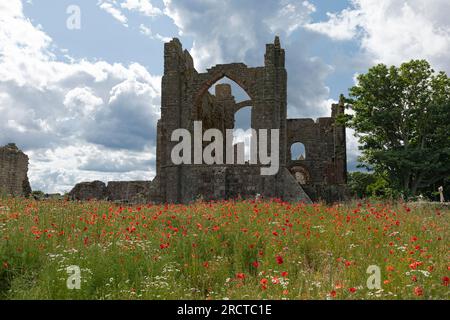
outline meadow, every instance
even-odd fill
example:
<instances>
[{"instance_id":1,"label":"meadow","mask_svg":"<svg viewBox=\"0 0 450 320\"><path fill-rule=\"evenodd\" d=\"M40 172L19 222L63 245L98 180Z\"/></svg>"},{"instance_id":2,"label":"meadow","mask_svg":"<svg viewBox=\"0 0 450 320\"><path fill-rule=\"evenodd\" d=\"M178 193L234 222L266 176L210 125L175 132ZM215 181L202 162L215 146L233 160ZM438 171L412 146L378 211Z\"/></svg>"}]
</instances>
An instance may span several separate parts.
<instances>
[{"instance_id":1,"label":"meadow","mask_svg":"<svg viewBox=\"0 0 450 320\"><path fill-rule=\"evenodd\" d=\"M101 202L39 201L2 197L0 201L0 299L354 299L448 299L450 268L448 237L450 209L434 205L420 205L412 203L364 201L330 206L323 204L289 204L278 200L250 201L197 202L190 205L154 205L130 206ZM79 266L81 273L80 289L67 289L68 266ZM367 281L371 274L367 273L369 266L379 267L381 288L367 288Z\"/></svg>"}]
</instances>

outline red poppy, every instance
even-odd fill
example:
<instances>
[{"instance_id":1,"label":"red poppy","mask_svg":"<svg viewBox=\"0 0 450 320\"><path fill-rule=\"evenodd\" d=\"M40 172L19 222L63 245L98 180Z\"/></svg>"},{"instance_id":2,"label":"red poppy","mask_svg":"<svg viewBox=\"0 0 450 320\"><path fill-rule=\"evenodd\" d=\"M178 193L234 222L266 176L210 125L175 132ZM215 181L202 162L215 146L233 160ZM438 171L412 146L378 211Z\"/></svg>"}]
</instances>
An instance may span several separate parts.
<instances>
[{"instance_id":1,"label":"red poppy","mask_svg":"<svg viewBox=\"0 0 450 320\"><path fill-rule=\"evenodd\" d=\"M423 289L420 287L415 287L414 290L414 294L417 296L422 296L423 294Z\"/></svg>"},{"instance_id":2,"label":"red poppy","mask_svg":"<svg viewBox=\"0 0 450 320\"><path fill-rule=\"evenodd\" d=\"M257 261L255 261L252 263L253 267L258 268L259 266L259 262Z\"/></svg>"},{"instance_id":3,"label":"red poppy","mask_svg":"<svg viewBox=\"0 0 450 320\"><path fill-rule=\"evenodd\" d=\"M351 287L350 289L349 287L349 292L354 293L358 290L357 289L353 287Z\"/></svg>"},{"instance_id":4,"label":"red poppy","mask_svg":"<svg viewBox=\"0 0 450 320\"><path fill-rule=\"evenodd\" d=\"M279 254L276 258L276 260L279 265L283 264L284 260L283 259Z\"/></svg>"},{"instance_id":5,"label":"red poppy","mask_svg":"<svg viewBox=\"0 0 450 320\"><path fill-rule=\"evenodd\" d=\"M330 292L330 296L334 298L334 296L335 298L337 294L335 290L333 290Z\"/></svg>"},{"instance_id":6,"label":"red poppy","mask_svg":"<svg viewBox=\"0 0 450 320\"><path fill-rule=\"evenodd\" d=\"M245 279L245 274L243 273L237 273L236 276L236 278L241 279Z\"/></svg>"},{"instance_id":7,"label":"red poppy","mask_svg":"<svg viewBox=\"0 0 450 320\"><path fill-rule=\"evenodd\" d=\"M450 279L448 278L450 277L446 276L442 278L442 283L444 286L448 286L449 284Z\"/></svg>"}]
</instances>

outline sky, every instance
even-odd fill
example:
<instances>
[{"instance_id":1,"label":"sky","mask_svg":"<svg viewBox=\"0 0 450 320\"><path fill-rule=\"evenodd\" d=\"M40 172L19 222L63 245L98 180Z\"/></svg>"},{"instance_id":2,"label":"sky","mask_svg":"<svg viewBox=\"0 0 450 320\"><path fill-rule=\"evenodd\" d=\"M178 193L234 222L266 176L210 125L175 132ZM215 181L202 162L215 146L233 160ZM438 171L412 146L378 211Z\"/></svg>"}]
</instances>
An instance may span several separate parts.
<instances>
[{"instance_id":1,"label":"sky","mask_svg":"<svg viewBox=\"0 0 450 320\"><path fill-rule=\"evenodd\" d=\"M50 193L70 191L75 184L82 181L147 180L155 176L156 124L160 116L161 79L163 72L163 44L176 36L193 57L196 69L200 72L219 63L243 62L250 66L263 66L265 44L273 42L275 35L280 36L282 45L286 50L286 66L288 73L288 117L307 117L314 118L330 116L331 104L355 84L356 76L378 63L397 65L412 59L427 59L436 71L450 72L450 0L172 0L10 0L0 2L0 146L14 141L30 158L29 177L33 189ZM351 130L347 130L348 169L355 170L358 156L358 143ZM240 125L250 114L244 110L237 120Z\"/></svg>"}]
</instances>

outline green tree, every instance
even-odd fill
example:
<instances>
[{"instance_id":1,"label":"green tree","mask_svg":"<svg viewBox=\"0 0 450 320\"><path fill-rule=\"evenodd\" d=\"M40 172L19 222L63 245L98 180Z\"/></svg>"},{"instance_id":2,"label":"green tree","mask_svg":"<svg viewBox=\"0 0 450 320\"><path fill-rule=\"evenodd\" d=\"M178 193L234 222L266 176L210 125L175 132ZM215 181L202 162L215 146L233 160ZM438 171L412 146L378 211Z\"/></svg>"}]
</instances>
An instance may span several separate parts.
<instances>
[{"instance_id":1,"label":"green tree","mask_svg":"<svg viewBox=\"0 0 450 320\"><path fill-rule=\"evenodd\" d=\"M436 73L426 60L413 60L398 67L380 64L372 68L365 74L359 75L357 85L351 88L347 106L353 110L353 115L348 116L347 124L354 129L361 145L362 155L360 159L363 166L372 170L376 173L386 174L387 181L395 188L408 194L415 195L418 190L428 187L448 176L450 171L450 79L444 72Z\"/></svg>"},{"instance_id":2,"label":"green tree","mask_svg":"<svg viewBox=\"0 0 450 320\"><path fill-rule=\"evenodd\" d=\"M373 173L354 171L356 172L348 172L348 180L347 184L352 194L358 198L365 198L371 195L368 191L368 186L374 183L376 179Z\"/></svg>"}]
</instances>

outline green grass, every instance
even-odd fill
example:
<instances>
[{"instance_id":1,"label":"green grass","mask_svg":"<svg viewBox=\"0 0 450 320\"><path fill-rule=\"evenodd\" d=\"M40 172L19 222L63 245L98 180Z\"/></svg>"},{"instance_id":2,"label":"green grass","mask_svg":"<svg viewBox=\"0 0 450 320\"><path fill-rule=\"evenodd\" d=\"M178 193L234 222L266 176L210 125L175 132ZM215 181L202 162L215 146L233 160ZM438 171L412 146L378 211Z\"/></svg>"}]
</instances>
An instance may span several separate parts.
<instances>
[{"instance_id":1,"label":"green grass","mask_svg":"<svg viewBox=\"0 0 450 320\"><path fill-rule=\"evenodd\" d=\"M449 209L398 203L392 204L378 202L330 206L322 205L289 204L278 201L255 202L250 201L207 203L199 202L188 206L176 205L122 207L104 202L35 201L24 199L0 198L0 299L448 299L449 253L448 249ZM81 268L81 290L68 290L66 283L69 276L65 269L73 264ZM381 289L368 290L366 284L369 275L366 270L372 264L381 269Z\"/></svg>"}]
</instances>

